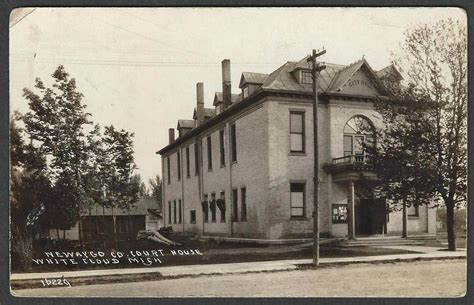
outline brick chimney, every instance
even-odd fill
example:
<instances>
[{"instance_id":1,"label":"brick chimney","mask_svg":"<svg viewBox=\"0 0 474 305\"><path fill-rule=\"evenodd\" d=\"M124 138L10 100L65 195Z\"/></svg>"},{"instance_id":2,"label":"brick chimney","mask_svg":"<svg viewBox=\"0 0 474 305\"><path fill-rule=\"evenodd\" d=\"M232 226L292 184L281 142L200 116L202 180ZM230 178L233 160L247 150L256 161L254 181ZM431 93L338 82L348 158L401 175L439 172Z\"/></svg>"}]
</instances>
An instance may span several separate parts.
<instances>
[{"instance_id":1,"label":"brick chimney","mask_svg":"<svg viewBox=\"0 0 474 305\"><path fill-rule=\"evenodd\" d=\"M203 84L204 83L200 82L196 84L197 103L196 110L197 125L196 123L197 128L198 127L204 123L204 91Z\"/></svg>"},{"instance_id":2,"label":"brick chimney","mask_svg":"<svg viewBox=\"0 0 474 305\"><path fill-rule=\"evenodd\" d=\"M169 144L172 144L174 142L175 138L175 132L174 128L169 128Z\"/></svg>"},{"instance_id":3,"label":"brick chimney","mask_svg":"<svg viewBox=\"0 0 474 305\"><path fill-rule=\"evenodd\" d=\"M230 60L225 58L222 62L222 76L223 84L222 82L223 88L223 108L224 110L228 108L231 104L231 98L232 100L231 93L231 77L230 64Z\"/></svg>"}]
</instances>

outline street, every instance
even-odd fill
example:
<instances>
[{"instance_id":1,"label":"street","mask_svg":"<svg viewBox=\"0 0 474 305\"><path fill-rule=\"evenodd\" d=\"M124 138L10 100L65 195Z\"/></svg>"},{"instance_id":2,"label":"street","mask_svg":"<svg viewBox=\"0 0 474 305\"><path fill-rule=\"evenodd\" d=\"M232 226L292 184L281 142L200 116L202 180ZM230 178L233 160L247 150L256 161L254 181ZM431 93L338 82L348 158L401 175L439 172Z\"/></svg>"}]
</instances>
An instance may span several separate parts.
<instances>
[{"instance_id":1,"label":"street","mask_svg":"<svg viewBox=\"0 0 474 305\"><path fill-rule=\"evenodd\" d=\"M101 296L124 297L130 296L151 297L178 297L182 296L195 297L207 296L222 297L226 296L237 297L370 297L458 297L464 295L466 288L466 260L462 259L440 260L387 263L356 264L322 267L316 270L302 270L238 274L204 276L131 283L115 283L98 285L80 286L69 288L54 288L15 290L14 296Z\"/></svg>"}]
</instances>

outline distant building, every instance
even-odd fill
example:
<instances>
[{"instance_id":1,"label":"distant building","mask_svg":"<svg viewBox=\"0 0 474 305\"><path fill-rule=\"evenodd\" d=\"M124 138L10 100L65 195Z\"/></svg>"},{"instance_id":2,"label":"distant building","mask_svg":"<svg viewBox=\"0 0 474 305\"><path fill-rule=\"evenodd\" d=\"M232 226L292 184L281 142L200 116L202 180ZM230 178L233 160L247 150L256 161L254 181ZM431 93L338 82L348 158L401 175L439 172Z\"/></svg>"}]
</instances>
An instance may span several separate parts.
<instances>
[{"instance_id":1,"label":"distant building","mask_svg":"<svg viewBox=\"0 0 474 305\"><path fill-rule=\"evenodd\" d=\"M287 62L270 74L243 72L239 84L240 94L231 94L230 60L222 61L223 92L214 93L213 108L205 108L202 82L197 84L197 101L192 120L179 120L177 139L173 128L169 130L169 144L158 151L162 160L164 226L173 226L174 231L193 232L197 234L268 239L299 238L311 236L313 231L313 130L312 107L312 76L306 57L297 62ZM383 127L373 105L374 99L387 95L383 82L390 76L390 81L400 82L401 76L392 65L375 72L364 58L349 65L326 64L327 68L321 72L318 83L320 101L318 106L320 175L320 227L322 236L335 237L348 236L351 214L347 209L354 205L355 236L400 234L402 227L402 212L388 212L385 200L376 196L373 191L361 182L361 176L374 178L368 157L361 143L375 143L373 130ZM409 208L408 228L409 234L436 234L436 210L421 206Z\"/></svg>"},{"instance_id":2,"label":"distant building","mask_svg":"<svg viewBox=\"0 0 474 305\"><path fill-rule=\"evenodd\" d=\"M147 229L155 231L163 226L161 211L155 199L148 197L142 197L139 201L134 204L130 210L115 208L106 208L96 205L84 212L81 217L82 221L81 223L83 240L85 244L104 243L112 247L114 241L114 217L115 221L116 234L118 242L136 238L138 231ZM79 225L77 224L69 230L60 230L59 235L60 239L73 240L79 240ZM51 237L57 239L57 231L51 228L50 233Z\"/></svg>"}]
</instances>

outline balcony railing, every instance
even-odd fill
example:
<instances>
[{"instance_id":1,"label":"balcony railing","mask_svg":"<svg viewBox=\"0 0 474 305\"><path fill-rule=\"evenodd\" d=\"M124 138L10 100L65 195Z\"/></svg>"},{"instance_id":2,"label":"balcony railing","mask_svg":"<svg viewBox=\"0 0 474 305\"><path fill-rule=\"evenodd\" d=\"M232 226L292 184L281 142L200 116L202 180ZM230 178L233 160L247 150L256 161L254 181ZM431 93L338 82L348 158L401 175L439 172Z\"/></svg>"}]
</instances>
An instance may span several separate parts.
<instances>
[{"instance_id":1,"label":"balcony railing","mask_svg":"<svg viewBox=\"0 0 474 305\"><path fill-rule=\"evenodd\" d=\"M344 165L348 164L361 165L366 165L371 163L370 160L370 156L366 155L349 155L345 156L333 159L332 165Z\"/></svg>"}]
</instances>

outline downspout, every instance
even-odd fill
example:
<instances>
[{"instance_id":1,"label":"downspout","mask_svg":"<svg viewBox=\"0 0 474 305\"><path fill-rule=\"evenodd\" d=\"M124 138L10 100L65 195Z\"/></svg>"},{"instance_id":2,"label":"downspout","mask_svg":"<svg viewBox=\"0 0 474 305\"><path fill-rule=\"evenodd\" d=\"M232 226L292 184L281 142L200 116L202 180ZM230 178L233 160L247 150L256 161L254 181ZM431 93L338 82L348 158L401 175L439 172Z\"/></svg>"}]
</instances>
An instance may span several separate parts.
<instances>
[{"instance_id":1,"label":"downspout","mask_svg":"<svg viewBox=\"0 0 474 305\"><path fill-rule=\"evenodd\" d=\"M181 160L178 161L180 161L181 165L180 168L181 172L182 196L180 211L181 213L180 217L182 222L182 226L183 234L185 231L185 205L184 186L184 182L185 178L184 173L184 166L183 162L181 162L184 158L183 157L183 147L180 148L181 153L180 154Z\"/></svg>"}]
</instances>

